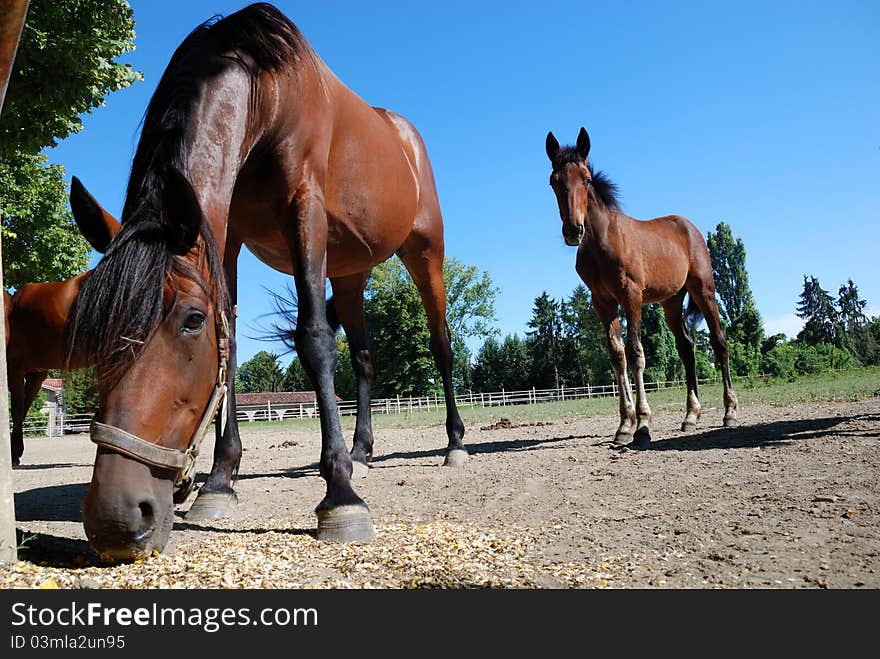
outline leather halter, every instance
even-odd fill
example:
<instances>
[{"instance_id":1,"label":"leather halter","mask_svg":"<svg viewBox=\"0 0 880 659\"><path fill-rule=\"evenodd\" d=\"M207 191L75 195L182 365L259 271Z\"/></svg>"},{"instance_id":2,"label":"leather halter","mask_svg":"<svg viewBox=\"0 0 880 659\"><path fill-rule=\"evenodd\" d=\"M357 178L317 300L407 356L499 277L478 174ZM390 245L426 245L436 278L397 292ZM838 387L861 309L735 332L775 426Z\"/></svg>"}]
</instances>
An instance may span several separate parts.
<instances>
[{"instance_id":1,"label":"leather halter","mask_svg":"<svg viewBox=\"0 0 880 659\"><path fill-rule=\"evenodd\" d=\"M192 480L200 446L215 415L220 411L222 426L226 425L227 368L229 357L229 345L230 327L225 312L221 312L217 326L218 344L218 372L213 392L200 422L192 436L185 451L161 446L145 440L119 428L93 420L90 429L91 441L98 445L150 466L166 469L174 472L174 486Z\"/></svg>"}]
</instances>

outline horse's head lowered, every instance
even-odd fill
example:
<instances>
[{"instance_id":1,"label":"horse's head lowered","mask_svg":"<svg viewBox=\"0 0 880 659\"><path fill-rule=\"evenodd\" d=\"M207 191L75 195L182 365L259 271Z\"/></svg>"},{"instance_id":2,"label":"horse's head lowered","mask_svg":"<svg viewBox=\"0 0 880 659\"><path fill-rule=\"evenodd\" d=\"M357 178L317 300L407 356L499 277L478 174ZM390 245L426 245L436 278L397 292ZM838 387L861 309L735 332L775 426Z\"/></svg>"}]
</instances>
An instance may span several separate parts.
<instances>
[{"instance_id":1,"label":"horse's head lowered","mask_svg":"<svg viewBox=\"0 0 880 659\"><path fill-rule=\"evenodd\" d=\"M153 203L145 202L129 217L80 292L68 326L68 355L74 348L94 356L98 373L99 407L91 428L91 438L98 446L92 479L82 507L83 524L93 548L107 558L130 560L164 549L173 523L173 498L176 487L188 490L198 446L225 394L225 369L228 352L227 297L218 251L190 182L179 172L171 167L157 183ZM93 204L71 204L81 227L101 221Z\"/></svg>"},{"instance_id":2,"label":"horse's head lowered","mask_svg":"<svg viewBox=\"0 0 880 659\"><path fill-rule=\"evenodd\" d=\"M586 130L581 127L575 148L561 147L552 132L548 133L546 140L546 152L552 164L552 172L550 178L550 184L556 196L563 225L562 232L566 245L578 246L585 235L585 223L588 217L589 187L592 183L592 173L587 161L590 149L590 139Z\"/></svg>"}]
</instances>

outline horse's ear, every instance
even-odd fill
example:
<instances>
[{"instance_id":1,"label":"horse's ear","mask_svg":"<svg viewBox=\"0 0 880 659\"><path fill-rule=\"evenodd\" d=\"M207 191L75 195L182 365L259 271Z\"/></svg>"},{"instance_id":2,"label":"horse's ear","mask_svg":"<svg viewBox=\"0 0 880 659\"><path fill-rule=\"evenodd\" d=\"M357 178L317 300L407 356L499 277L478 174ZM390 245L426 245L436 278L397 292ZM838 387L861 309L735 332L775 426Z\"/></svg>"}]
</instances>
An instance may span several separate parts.
<instances>
[{"instance_id":1,"label":"horse's ear","mask_svg":"<svg viewBox=\"0 0 880 659\"><path fill-rule=\"evenodd\" d=\"M551 162L555 160L555 158L559 150L560 146L557 140L552 132L548 132L545 146L547 155Z\"/></svg>"},{"instance_id":2,"label":"horse's ear","mask_svg":"<svg viewBox=\"0 0 880 659\"><path fill-rule=\"evenodd\" d=\"M74 218L82 234L93 248L98 252L103 254L107 249L111 241L120 230L121 226L117 220L105 210L87 190L75 175L71 180L70 203Z\"/></svg>"},{"instance_id":3,"label":"horse's ear","mask_svg":"<svg viewBox=\"0 0 880 659\"><path fill-rule=\"evenodd\" d=\"M585 161L589 155L590 147L590 138L585 128L581 127L577 138L576 147L579 154Z\"/></svg>"},{"instance_id":4,"label":"horse's ear","mask_svg":"<svg viewBox=\"0 0 880 659\"><path fill-rule=\"evenodd\" d=\"M171 252L178 255L186 254L195 244L198 237L203 219L203 214L194 190L186 176L175 167L169 167L166 171L164 178L163 203L163 213L168 247Z\"/></svg>"}]
</instances>

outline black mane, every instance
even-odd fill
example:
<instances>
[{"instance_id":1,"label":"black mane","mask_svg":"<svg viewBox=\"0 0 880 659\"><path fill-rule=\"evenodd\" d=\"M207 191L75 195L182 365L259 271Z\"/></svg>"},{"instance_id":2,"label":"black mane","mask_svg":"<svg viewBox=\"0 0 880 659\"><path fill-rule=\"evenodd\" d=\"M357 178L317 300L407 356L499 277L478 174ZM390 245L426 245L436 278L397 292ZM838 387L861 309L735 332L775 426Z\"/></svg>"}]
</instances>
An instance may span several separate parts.
<instances>
[{"instance_id":1,"label":"black mane","mask_svg":"<svg viewBox=\"0 0 880 659\"><path fill-rule=\"evenodd\" d=\"M169 250L162 200L166 172L171 168L187 173L185 137L205 81L235 65L243 68L254 81L260 73L299 63L304 56L315 57L295 25L270 4L257 3L225 18L213 18L196 28L175 51L146 110L141 135L133 162L122 217L123 227L95 269L86 277L68 321L65 350L69 360L75 351L94 356L99 379L111 387L137 358L170 308L164 295L166 282L175 288L177 276L194 280L205 288L215 305L215 313L229 312L229 299L219 250L209 225L200 226L200 250L187 256L177 256ZM207 262L195 263L194 258L204 258Z\"/></svg>"},{"instance_id":2,"label":"black mane","mask_svg":"<svg viewBox=\"0 0 880 659\"><path fill-rule=\"evenodd\" d=\"M587 166L591 173L592 179L592 186L600 203L610 210L621 211L621 204L618 186L603 172L597 169L588 161ZM567 164L583 162L584 158L575 147L560 147L551 163L554 171Z\"/></svg>"}]
</instances>

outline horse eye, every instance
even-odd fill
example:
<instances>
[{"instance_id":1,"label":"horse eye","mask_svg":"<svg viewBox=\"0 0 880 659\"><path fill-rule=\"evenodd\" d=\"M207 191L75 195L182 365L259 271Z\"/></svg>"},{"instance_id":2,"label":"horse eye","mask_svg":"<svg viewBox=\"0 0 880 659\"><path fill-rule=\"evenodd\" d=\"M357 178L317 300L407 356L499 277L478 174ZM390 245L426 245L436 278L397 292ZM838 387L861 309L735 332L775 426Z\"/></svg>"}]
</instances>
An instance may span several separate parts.
<instances>
[{"instance_id":1,"label":"horse eye","mask_svg":"<svg viewBox=\"0 0 880 659\"><path fill-rule=\"evenodd\" d=\"M185 317L182 324L181 331L187 333L196 333L202 330L206 321L206 315L198 311L190 311Z\"/></svg>"}]
</instances>

